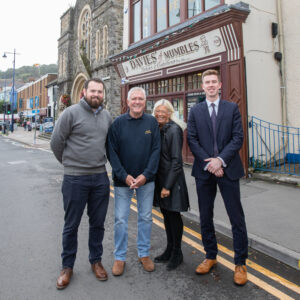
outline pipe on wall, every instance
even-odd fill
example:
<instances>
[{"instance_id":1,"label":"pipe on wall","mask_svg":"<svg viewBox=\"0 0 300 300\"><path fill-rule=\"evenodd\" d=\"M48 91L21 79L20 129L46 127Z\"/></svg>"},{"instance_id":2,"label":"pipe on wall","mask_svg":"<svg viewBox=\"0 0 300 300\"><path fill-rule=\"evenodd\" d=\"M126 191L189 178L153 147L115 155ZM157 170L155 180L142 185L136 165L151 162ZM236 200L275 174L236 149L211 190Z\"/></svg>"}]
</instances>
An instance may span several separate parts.
<instances>
[{"instance_id":1,"label":"pipe on wall","mask_svg":"<svg viewBox=\"0 0 300 300\"><path fill-rule=\"evenodd\" d=\"M285 58L284 43L283 34L282 13L282 2L281 0L277 0L277 7L278 23L278 27L279 31L278 34L279 46L279 50L282 54L282 58L280 62L279 63L280 69L281 87L280 85L281 97L281 101L282 121L282 125L287 126L288 124L287 109L286 90L286 86L285 65Z\"/></svg>"}]
</instances>

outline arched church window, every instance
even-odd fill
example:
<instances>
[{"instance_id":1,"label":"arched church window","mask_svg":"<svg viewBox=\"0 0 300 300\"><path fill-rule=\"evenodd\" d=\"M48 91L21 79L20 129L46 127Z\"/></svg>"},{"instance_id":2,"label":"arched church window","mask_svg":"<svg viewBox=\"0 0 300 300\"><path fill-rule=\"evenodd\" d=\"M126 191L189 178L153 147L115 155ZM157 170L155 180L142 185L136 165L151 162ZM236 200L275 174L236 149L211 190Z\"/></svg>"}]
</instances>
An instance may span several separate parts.
<instances>
[{"instance_id":1,"label":"arched church window","mask_svg":"<svg viewBox=\"0 0 300 300\"><path fill-rule=\"evenodd\" d=\"M85 55L89 60L90 58L90 45L91 25L91 13L89 7L84 9L84 10L81 14L80 22L79 23L79 35L80 49L81 53Z\"/></svg>"},{"instance_id":2,"label":"arched church window","mask_svg":"<svg viewBox=\"0 0 300 300\"><path fill-rule=\"evenodd\" d=\"M63 63L63 56L61 53L59 56L59 76L60 76L64 75L62 74L63 70L62 72L63 67L62 69Z\"/></svg>"},{"instance_id":3,"label":"arched church window","mask_svg":"<svg viewBox=\"0 0 300 300\"><path fill-rule=\"evenodd\" d=\"M62 72L64 76L66 75L67 63L66 51L65 53L64 51L63 57L63 61Z\"/></svg>"},{"instance_id":4,"label":"arched church window","mask_svg":"<svg viewBox=\"0 0 300 300\"><path fill-rule=\"evenodd\" d=\"M95 50L95 54L97 62L100 58L100 30L97 30L96 35Z\"/></svg>"},{"instance_id":5,"label":"arched church window","mask_svg":"<svg viewBox=\"0 0 300 300\"><path fill-rule=\"evenodd\" d=\"M108 56L108 29L107 25L104 25L103 28L103 43L102 45L103 49L102 53L103 51L103 57L105 60Z\"/></svg>"}]
</instances>

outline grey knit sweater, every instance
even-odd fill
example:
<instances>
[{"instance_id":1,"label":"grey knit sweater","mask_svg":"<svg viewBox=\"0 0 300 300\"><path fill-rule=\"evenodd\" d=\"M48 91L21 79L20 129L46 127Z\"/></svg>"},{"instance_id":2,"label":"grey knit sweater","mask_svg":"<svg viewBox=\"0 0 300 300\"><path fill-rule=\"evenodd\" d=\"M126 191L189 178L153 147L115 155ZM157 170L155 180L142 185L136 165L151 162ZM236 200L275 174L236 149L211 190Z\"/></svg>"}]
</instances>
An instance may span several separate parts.
<instances>
[{"instance_id":1,"label":"grey knit sweater","mask_svg":"<svg viewBox=\"0 0 300 300\"><path fill-rule=\"evenodd\" d=\"M106 172L105 165L107 161L105 144L108 130L112 122L112 119L108 111L104 109L100 110L98 113L94 113L88 103L82 98L79 103L68 107L60 116L56 124L52 135L50 144L53 152L58 161L64 165L64 174L69 175L87 175Z\"/></svg>"}]
</instances>

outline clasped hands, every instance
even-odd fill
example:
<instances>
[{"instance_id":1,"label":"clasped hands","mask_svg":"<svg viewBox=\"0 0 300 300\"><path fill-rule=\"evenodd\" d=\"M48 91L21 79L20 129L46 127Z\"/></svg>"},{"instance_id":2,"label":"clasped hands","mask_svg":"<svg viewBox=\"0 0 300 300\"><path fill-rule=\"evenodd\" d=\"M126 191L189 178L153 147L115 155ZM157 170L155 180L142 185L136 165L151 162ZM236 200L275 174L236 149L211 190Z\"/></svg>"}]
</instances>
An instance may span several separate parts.
<instances>
[{"instance_id":1,"label":"clasped hands","mask_svg":"<svg viewBox=\"0 0 300 300\"><path fill-rule=\"evenodd\" d=\"M146 177L142 174L137 177L135 179L133 176L129 175L127 175L126 179L126 183L130 188L131 189L136 189L145 184L146 182Z\"/></svg>"},{"instance_id":2,"label":"clasped hands","mask_svg":"<svg viewBox=\"0 0 300 300\"><path fill-rule=\"evenodd\" d=\"M203 160L208 163L207 170L208 171L213 174L217 177L223 177L224 173L224 171L222 167L222 163L220 159L216 158L210 158Z\"/></svg>"},{"instance_id":3,"label":"clasped hands","mask_svg":"<svg viewBox=\"0 0 300 300\"><path fill-rule=\"evenodd\" d=\"M162 188L160 197L163 198L169 197L170 195L170 190L166 189L167 188Z\"/></svg>"}]
</instances>

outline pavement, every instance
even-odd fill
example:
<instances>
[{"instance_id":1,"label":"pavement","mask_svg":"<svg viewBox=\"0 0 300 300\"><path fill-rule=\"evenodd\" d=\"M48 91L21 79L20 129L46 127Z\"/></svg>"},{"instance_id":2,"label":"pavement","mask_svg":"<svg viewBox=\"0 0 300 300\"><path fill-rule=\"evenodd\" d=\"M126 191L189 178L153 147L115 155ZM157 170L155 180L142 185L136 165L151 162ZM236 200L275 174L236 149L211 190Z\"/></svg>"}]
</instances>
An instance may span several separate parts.
<instances>
[{"instance_id":1,"label":"pavement","mask_svg":"<svg viewBox=\"0 0 300 300\"><path fill-rule=\"evenodd\" d=\"M250 247L276 259L300 271L300 220L299 216L300 208L300 177L266 173L252 173L251 178L245 179L241 179L240 183L241 191L241 197L246 219L247 228ZM12 133L2 136L20 143L43 150L50 151L49 141L38 138L39 132L32 131L30 132L26 131L22 128L19 128ZM216 231L231 238L231 226L220 194L218 191L215 203L214 220ZM186 165L184 168L187 182L190 199L190 211L183 214L189 219L193 221L199 222L199 216L197 199L195 182L193 177L191 177L191 166Z\"/></svg>"},{"instance_id":2,"label":"pavement","mask_svg":"<svg viewBox=\"0 0 300 300\"><path fill-rule=\"evenodd\" d=\"M9 132L8 133L4 135L5 134L0 133L0 137L2 135L3 137L8 138L17 142L19 142L30 146L36 148L40 148L51 151L50 150L49 140L40 139L39 136L40 133L39 130L32 129L31 131L24 130L24 128L18 127L13 133Z\"/></svg>"}]
</instances>

